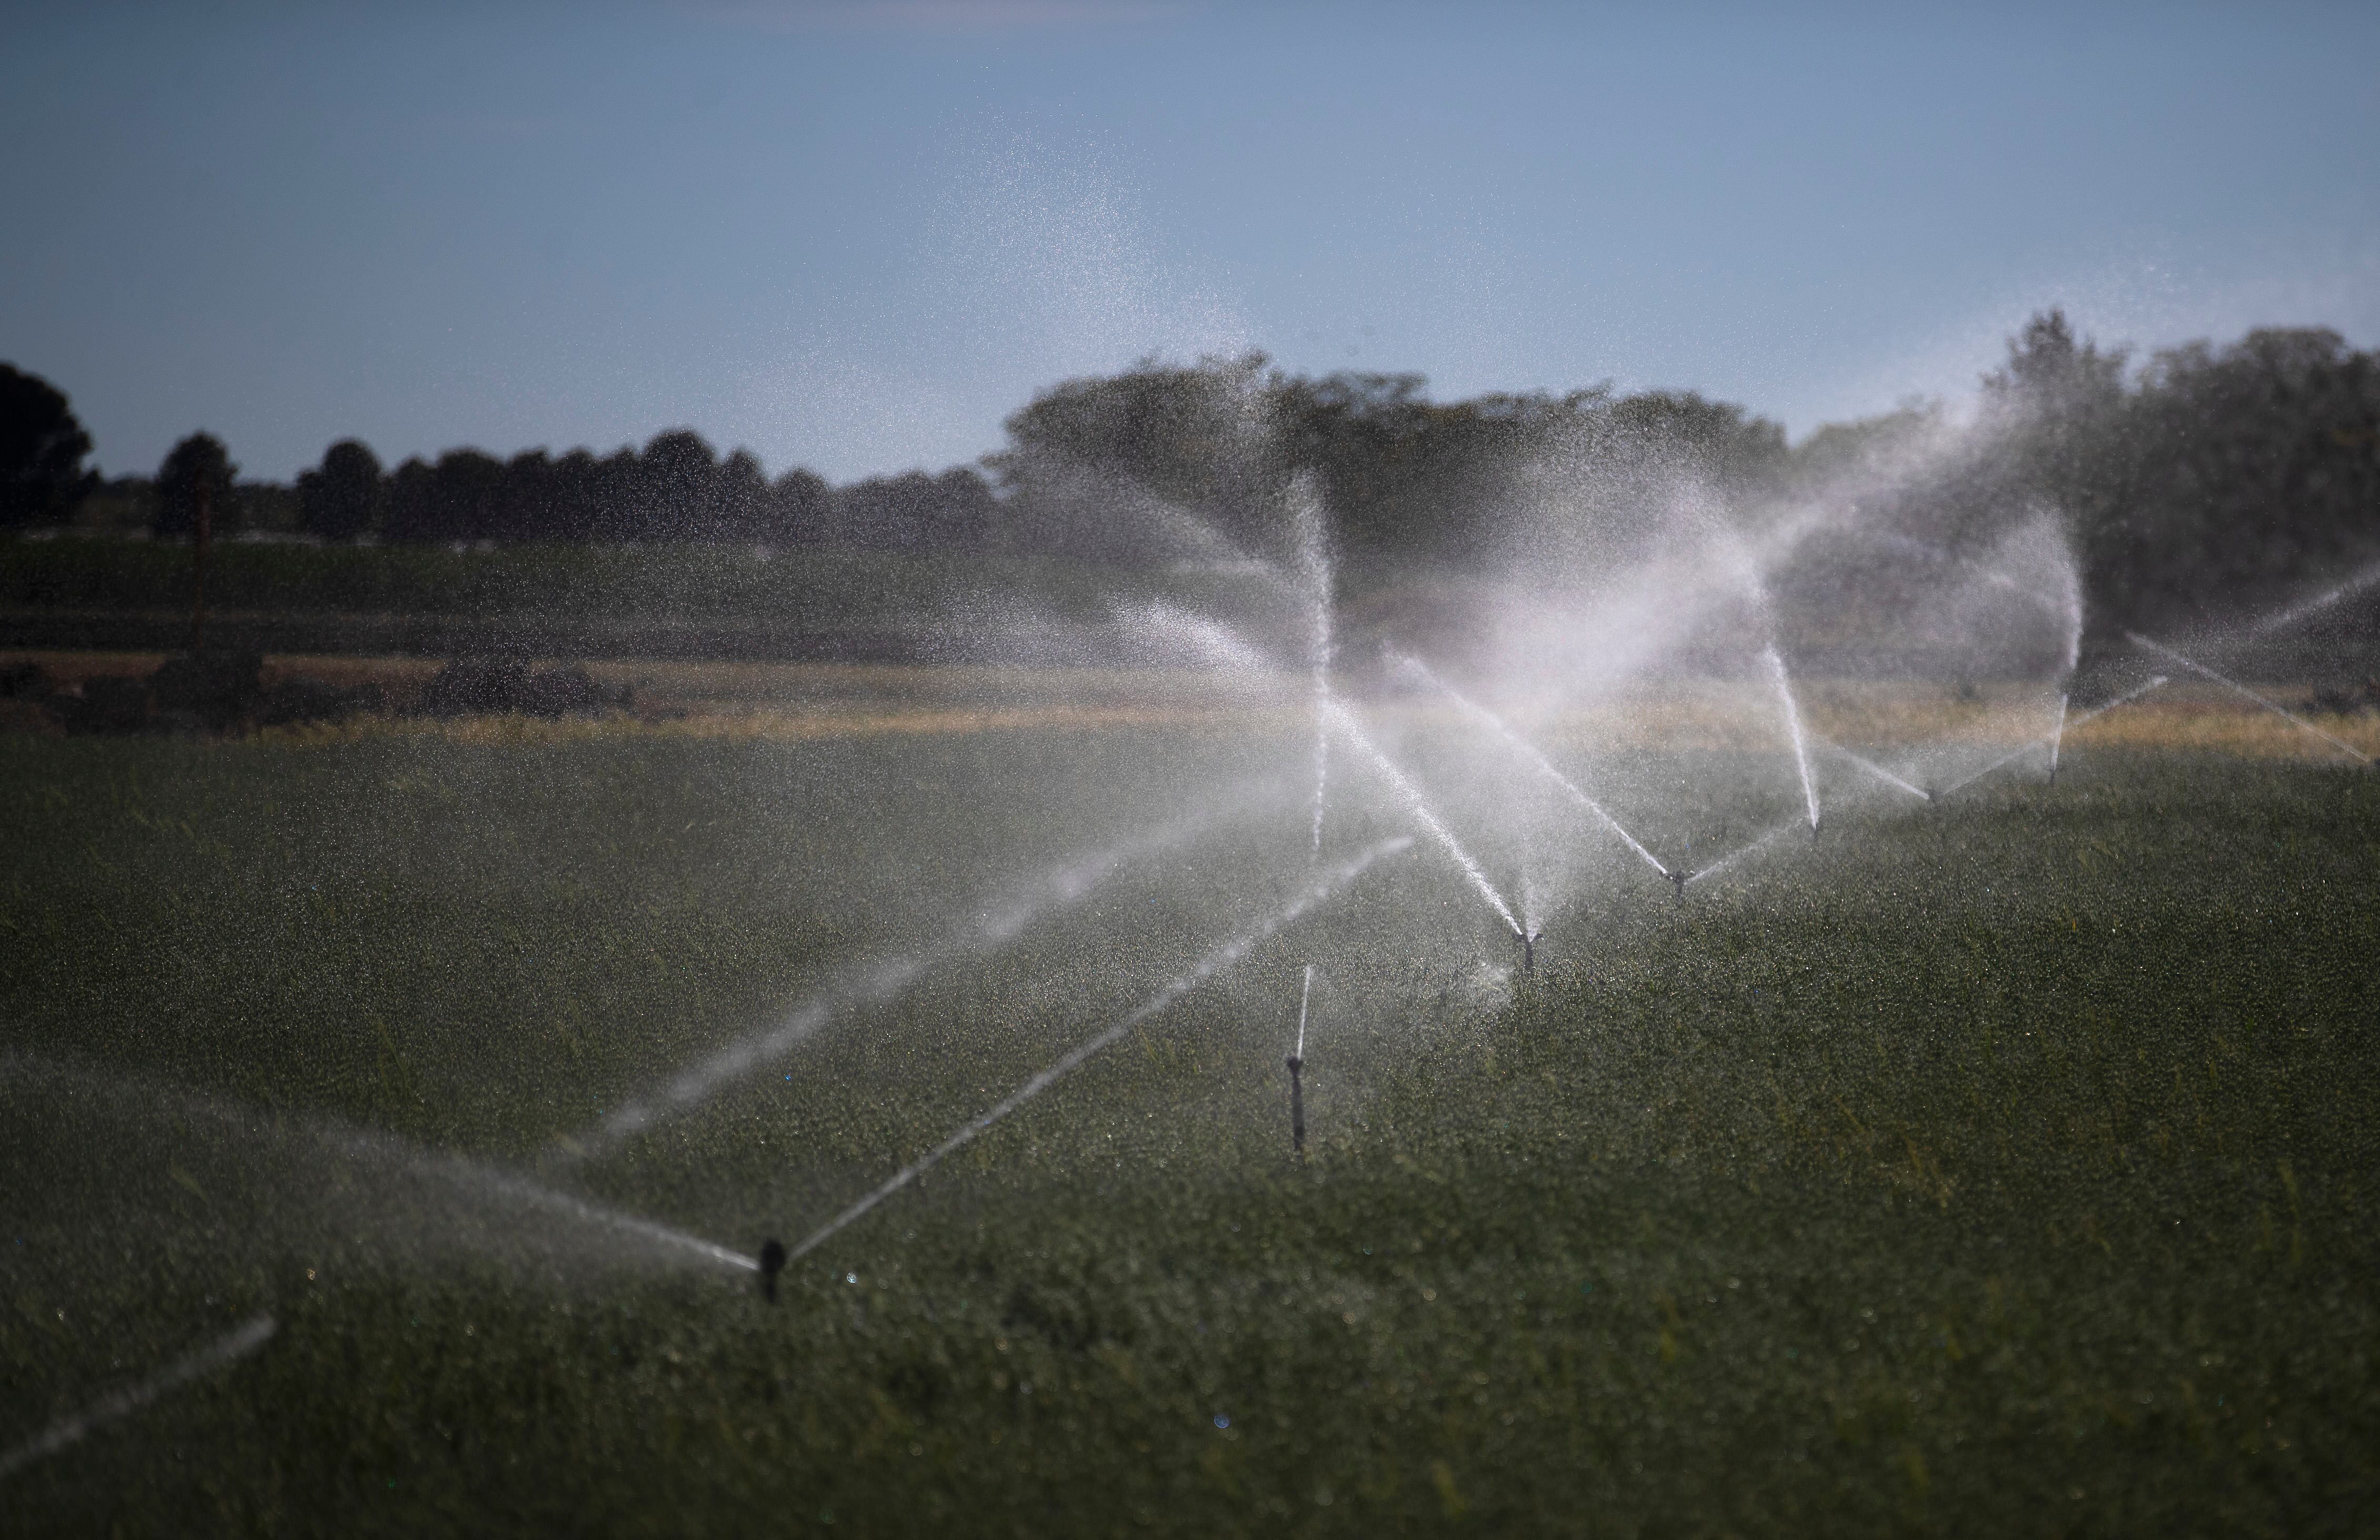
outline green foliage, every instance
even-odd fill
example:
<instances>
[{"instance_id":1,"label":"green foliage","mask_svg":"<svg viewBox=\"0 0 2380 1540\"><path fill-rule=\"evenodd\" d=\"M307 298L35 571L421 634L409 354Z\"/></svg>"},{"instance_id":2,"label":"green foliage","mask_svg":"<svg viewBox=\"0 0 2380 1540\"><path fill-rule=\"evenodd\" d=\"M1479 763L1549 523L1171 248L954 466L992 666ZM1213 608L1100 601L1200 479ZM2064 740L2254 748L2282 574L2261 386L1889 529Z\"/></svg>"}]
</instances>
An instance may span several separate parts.
<instances>
[{"instance_id":1,"label":"green foliage","mask_svg":"<svg viewBox=\"0 0 2380 1540\"><path fill-rule=\"evenodd\" d=\"M44 380L0 363L0 532L61 519L97 486L98 476L82 465L92 445L89 435L72 413L68 398Z\"/></svg>"},{"instance_id":2,"label":"green foliage","mask_svg":"<svg viewBox=\"0 0 2380 1540\"><path fill-rule=\"evenodd\" d=\"M754 746L638 742L512 752L385 741L330 749L0 740L0 1014L6 1049L95 1073L0 1080L13 1231L0 1332L0 1448L261 1308L284 1322L264 1352L14 1477L10 1516L25 1533L825 1530L868 1534L1507 1532L1574 1522L1591 1533L2350 1532L2380 1476L2374 949L2380 795L2368 773L2098 752L2076 755L2056 790L2012 784L1901 819L1840 822L1676 906L1650 875L1620 866L1547 939L1537 985L1502 1005L1451 989L1490 945L1458 879L1418 855L1191 998L790 1272L775 1310L732 1275L657 1276L584 1256L559 1273L475 1250L467 1194L415 1200L304 1132L326 1112L523 1165L562 1132L783 1009L849 960L905 955L982 893L1222 771L1234 751L1209 734L992 734L971 740ZM767 1076L580 1177L595 1197L744 1245L820 1220L1237 927L1272 878L1255 829L840 1025ZM1314 1159L1287 1161L1279 1054L1306 958L1326 974L1306 1068ZM212 1123L120 1078L273 1110Z\"/></svg>"},{"instance_id":3,"label":"green foliage","mask_svg":"<svg viewBox=\"0 0 2380 1540\"><path fill-rule=\"evenodd\" d=\"M213 534L230 533L235 526L234 485L238 467L233 464L222 441L208 433L197 432L176 443L161 464L155 479L152 533L161 538L181 538L193 534L202 498Z\"/></svg>"},{"instance_id":4,"label":"green foliage","mask_svg":"<svg viewBox=\"0 0 2380 1540\"><path fill-rule=\"evenodd\" d=\"M385 479L380 461L368 446L351 438L331 445L319 468L300 474L297 486L304 531L329 540L350 540L377 528L385 494Z\"/></svg>"}]
</instances>

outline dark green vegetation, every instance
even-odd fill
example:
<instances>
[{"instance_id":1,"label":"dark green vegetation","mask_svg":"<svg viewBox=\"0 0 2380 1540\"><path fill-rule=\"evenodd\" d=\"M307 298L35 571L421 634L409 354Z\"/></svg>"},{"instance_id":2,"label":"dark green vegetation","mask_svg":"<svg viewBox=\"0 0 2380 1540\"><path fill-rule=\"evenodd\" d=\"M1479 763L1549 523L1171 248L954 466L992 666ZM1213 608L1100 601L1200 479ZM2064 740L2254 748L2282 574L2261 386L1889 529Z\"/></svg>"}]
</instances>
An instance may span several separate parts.
<instances>
[{"instance_id":1,"label":"dark green vegetation","mask_svg":"<svg viewBox=\"0 0 2380 1540\"><path fill-rule=\"evenodd\" d=\"M468 653L505 641L576 656L912 658L952 644L952 616L978 612L990 596L1033 600L1050 617L1105 617L1104 599L1146 590L1208 603L1234 586L1206 575L1130 573L1056 559L814 546L789 552L709 544L643 547L551 544L466 551L430 546L219 544L208 554L211 631L225 647L280 652ZM188 642L191 589L188 546L61 539L55 541L0 541L0 639L16 646L176 648Z\"/></svg>"},{"instance_id":2,"label":"dark green vegetation","mask_svg":"<svg viewBox=\"0 0 2380 1540\"><path fill-rule=\"evenodd\" d=\"M337 1152L319 1131L334 1119L492 1159L742 1249L797 1237L1277 903L1305 873L1293 794L1123 873L994 956L953 962L617 1154L571 1167L553 1142L854 965L909 952L1028 874L1160 819L1290 747L1150 732L757 745L644 739L499 750L395 738L300 752L269 744L0 740L0 1449L265 1308L284 1325L262 1352L15 1475L3 1494L12 1532L965 1533L2352 1533L2380 1500L2380 777L2311 766L2073 752L2058 786L1999 779L1913 817L1844 811L1673 903L1642 867L1595 864L1548 936L1536 985L1503 993L1513 948L1436 855L1416 849L1168 1013L794 1267L772 1311L749 1280ZM1793 806L1774 765L1703 759L1615 792L1668 809L1662 839L1721 846ZM1281 1066L1306 960L1322 969L1305 1059L1314 1159L1288 1161ZM1397 827L1348 815L1334 845Z\"/></svg>"},{"instance_id":3,"label":"dark green vegetation","mask_svg":"<svg viewBox=\"0 0 2380 1540\"><path fill-rule=\"evenodd\" d=\"M1975 430L1956 430L1935 405L1820 429L1799 444L1747 408L1677 390L1623 395L1605 386L1431 402L1416 374L1287 375L1257 355L1065 382L1009 418L1006 447L984 466L875 479L838 489L798 468L770 480L748 453L725 455L686 429L614 453L528 451L506 460L467 448L383 471L366 445L344 440L294 486L233 482L225 446L200 433L177 445L154 481L126 478L95 491L79 464L91 446L55 391L26 375L0 408L0 527L64 522L79 503L90 526L188 532L196 486L210 485L217 535L253 528L416 544L491 541L539 548L523 561L423 563L418 553L366 552L337 567L336 586L415 613L462 614L526 583L544 608L596 616L625 588L638 612L783 618L778 581L754 587L735 568L757 542L831 588L864 551L965 563L989 553L1144 567L1219 552L1184 536L1184 509L1250 552L1286 553L1292 479L1310 477L1343 556L1342 587L1360 591L1425 573L1501 573L1627 545L1654 507L1728 508L1752 525L1779 510L1860 508L1864 531L1893 531L1973 557L2038 510L2054 510L2075 539L2094 630L2228 627L2306 597L2380 559L2380 358L2322 328L2257 330L2227 346L2197 343L2137 361L2086 340L2055 309L2034 317L1984 384ZM160 595L158 557L114 543L0 582L0 604L134 610L188 598ZM1787 586L1849 582L1838 552ZM587 564L551 549L589 541L614 549ZM685 545L724 548L694 562L652 552ZM71 645L152 646L120 635ZM977 591L1004 592L996 569ZM632 575L590 581L590 566Z\"/></svg>"}]
</instances>

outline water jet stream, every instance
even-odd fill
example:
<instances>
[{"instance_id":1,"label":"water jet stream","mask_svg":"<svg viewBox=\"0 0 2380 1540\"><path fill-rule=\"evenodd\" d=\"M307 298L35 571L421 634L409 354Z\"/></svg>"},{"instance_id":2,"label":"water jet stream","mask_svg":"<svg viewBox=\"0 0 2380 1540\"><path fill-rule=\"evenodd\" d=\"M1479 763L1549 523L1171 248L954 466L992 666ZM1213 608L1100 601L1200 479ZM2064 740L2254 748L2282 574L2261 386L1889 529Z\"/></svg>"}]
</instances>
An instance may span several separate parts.
<instances>
[{"instance_id":1,"label":"water jet stream","mask_svg":"<svg viewBox=\"0 0 2380 1540\"><path fill-rule=\"evenodd\" d=\"M796 1261L1076 1070L1088 1060L1242 959L1246 953L1350 885L1377 861L1412 846L1410 836L1400 836L1374 844L1308 888L1282 908L1214 951L1114 1025L1068 1052L1049 1068L1035 1074L1023 1086L907 1165L790 1250L787 1261Z\"/></svg>"},{"instance_id":2,"label":"water jet stream","mask_svg":"<svg viewBox=\"0 0 2380 1540\"><path fill-rule=\"evenodd\" d=\"M2070 692L2061 691L2058 696L2057 718L2048 748L2048 777L2054 782L2058 770L2063 734L2066 726L2070 698Z\"/></svg>"},{"instance_id":3,"label":"water jet stream","mask_svg":"<svg viewBox=\"0 0 2380 1540\"><path fill-rule=\"evenodd\" d=\"M277 1332L278 1323L271 1314L259 1314L214 1341L179 1360L156 1376L103 1397L86 1411L58 1422L37 1437L0 1455L0 1479L78 1442L100 1426L134 1413L171 1392L256 1352Z\"/></svg>"},{"instance_id":4,"label":"water jet stream","mask_svg":"<svg viewBox=\"0 0 2380 1540\"><path fill-rule=\"evenodd\" d=\"M1362 750L1406 803L1407 809L1457 864L1474 888L1518 937L1525 932L1504 899L1451 832L1428 806L1418 788L1393 765L1367 735L1344 705L1333 699L1326 703L1330 721Z\"/></svg>"},{"instance_id":5,"label":"water jet stream","mask_svg":"<svg viewBox=\"0 0 2380 1540\"><path fill-rule=\"evenodd\" d=\"M1784 660L1773 642L1763 652L1777 687L1791 738L1798 771L1807 807L1808 826L1815 834L1820 820L1819 802L1811 771L1803 725L1797 705L1790 686Z\"/></svg>"},{"instance_id":6,"label":"water jet stream","mask_svg":"<svg viewBox=\"0 0 2380 1540\"><path fill-rule=\"evenodd\" d=\"M1784 835L1804 826L1798 820L1790 820L1775 827L1753 841L1704 867L1683 877L1679 884L1682 895L1683 887L1718 874L1773 843Z\"/></svg>"},{"instance_id":7,"label":"water jet stream","mask_svg":"<svg viewBox=\"0 0 2380 1540\"><path fill-rule=\"evenodd\" d=\"M839 1011L881 1004L898 996L929 970L945 963L997 951L1050 911L1076 904L1136 860L1177 847L1212 825L1239 800L1229 796L1204 809L1047 872L1015 902L911 957L893 960L829 983L772 1029L743 1038L679 1073L660 1094L620 1107L594 1127L560 1142L567 1158L583 1159L609 1151L664 1116L685 1112L710 1099L727 1085L786 1054L827 1025Z\"/></svg>"},{"instance_id":8,"label":"water jet stream","mask_svg":"<svg viewBox=\"0 0 2380 1540\"><path fill-rule=\"evenodd\" d=\"M1305 1041L1313 971L1313 966L1310 963L1305 965L1302 989L1298 1029L1294 1052L1297 1058L1303 1059L1303 1046Z\"/></svg>"},{"instance_id":9,"label":"water jet stream","mask_svg":"<svg viewBox=\"0 0 2380 1540\"><path fill-rule=\"evenodd\" d=\"M2228 688L2284 719L2304 732L2331 745L2367 765L2374 763L2372 757L2327 733L2260 694L2219 673L2136 632L2126 631L2126 639L2136 645L2160 654Z\"/></svg>"},{"instance_id":10,"label":"water jet stream","mask_svg":"<svg viewBox=\"0 0 2380 1540\"><path fill-rule=\"evenodd\" d=\"M2323 593L2287 609L2251 626L2249 636L2265 636L2312 616L2348 597L2380 582L2380 563L2374 563Z\"/></svg>"},{"instance_id":11,"label":"water jet stream","mask_svg":"<svg viewBox=\"0 0 2380 1540\"><path fill-rule=\"evenodd\" d=\"M1884 783L1922 800L1927 799L1927 794L1924 790L1841 745L1821 735L1815 735L1819 746Z\"/></svg>"},{"instance_id":12,"label":"water jet stream","mask_svg":"<svg viewBox=\"0 0 2380 1540\"><path fill-rule=\"evenodd\" d=\"M0 1057L0 1080L19 1073L63 1079L149 1105L164 1104L184 1118L209 1122L250 1140L276 1140L297 1135L318 1146L389 1170L434 1179L476 1196L552 1213L590 1227L614 1231L668 1250L686 1253L715 1264L748 1270L758 1266L753 1258L686 1232L601 1206L531 1181L516 1173L452 1153L426 1148L398 1135L319 1120L305 1120L285 1134L279 1115L181 1090L152 1086L14 1051ZM258 1124L270 1119L271 1131L260 1131Z\"/></svg>"},{"instance_id":13,"label":"water jet stream","mask_svg":"<svg viewBox=\"0 0 2380 1540\"><path fill-rule=\"evenodd\" d=\"M2061 739L2065 731L2077 730L2094 721L2171 682L2167 676L2158 675L2079 716L2069 715L2061 709L2060 723L2055 734L2027 741L1961 779L1941 789L1936 796L1946 796L1968 785L2046 744Z\"/></svg>"},{"instance_id":14,"label":"water jet stream","mask_svg":"<svg viewBox=\"0 0 2380 1540\"><path fill-rule=\"evenodd\" d=\"M1400 665L1416 673L1463 710L1493 730L1514 750L1597 819L1659 875L1668 878L1670 871L1596 800L1560 772L1540 751L1522 737L1492 711L1453 688L1416 657L1393 651L1390 654Z\"/></svg>"},{"instance_id":15,"label":"water jet stream","mask_svg":"<svg viewBox=\"0 0 2380 1540\"><path fill-rule=\"evenodd\" d=\"M1329 736L1325 709L1330 698L1329 670L1335 651L1333 579L1320 503L1308 482L1302 479L1293 490L1297 503L1295 518L1310 620L1309 658L1314 720L1314 783L1310 859L1319 861L1325 819L1329 772Z\"/></svg>"}]
</instances>

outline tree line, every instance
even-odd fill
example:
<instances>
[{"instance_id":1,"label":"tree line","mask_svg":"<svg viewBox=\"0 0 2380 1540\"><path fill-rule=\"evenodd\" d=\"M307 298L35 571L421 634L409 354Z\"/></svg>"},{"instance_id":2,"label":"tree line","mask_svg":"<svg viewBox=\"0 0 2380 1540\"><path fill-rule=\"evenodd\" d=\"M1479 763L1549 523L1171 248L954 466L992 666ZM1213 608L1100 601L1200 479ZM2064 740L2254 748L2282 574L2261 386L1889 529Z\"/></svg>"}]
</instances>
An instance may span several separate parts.
<instances>
[{"instance_id":1,"label":"tree line","mask_svg":"<svg viewBox=\"0 0 2380 1540\"><path fill-rule=\"evenodd\" d=\"M692 430L663 431L639 449L531 451L503 459L468 447L387 469L365 443L342 440L288 489L239 482L225 445L202 432L176 443L151 479L101 484L83 466L91 445L62 394L36 378L0 365L0 529L66 521L87 498L140 499L158 537L186 535L200 495L222 515L268 504L302 531L333 540L830 543L860 547L1038 550L1123 563L1196 554L1196 529L1217 529L1241 550L1279 554L1291 519L1286 490L1304 483L1320 495L1342 553L1362 562L1492 568L1523 528L1623 523L1687 485L1732 508L1856 493L1870 510L1953 549L1987 540L1996 525L2045 507L2061 513L2080 547L2095 613L2131 624L2203 617L2380 558L2380 359L2323 329L2259 329L2225 346L2197 342L2140 361L2079 336L2060 311L2034 315L1983 384L1978 431L1951 431L1938 405L1822 428L1795 446L1774 421L1689 391L1519 393L1434 403L1417 374L1288 375L1258 354L1185 365L1154 363L1047 389L1006 421L1007 446L978 467L874 479L838 488L803 468L770 479L748 451L722 455Z\"/></svg>"}]
</instances>

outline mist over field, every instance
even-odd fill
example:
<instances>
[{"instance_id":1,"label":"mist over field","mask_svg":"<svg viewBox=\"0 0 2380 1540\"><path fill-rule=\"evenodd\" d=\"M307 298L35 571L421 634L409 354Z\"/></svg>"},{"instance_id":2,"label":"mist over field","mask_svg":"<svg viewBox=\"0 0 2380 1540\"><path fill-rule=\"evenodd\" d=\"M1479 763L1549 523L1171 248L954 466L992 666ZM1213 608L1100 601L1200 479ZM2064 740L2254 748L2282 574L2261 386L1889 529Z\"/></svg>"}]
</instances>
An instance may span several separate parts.
<instances>
[{"instance_id":1,"label":"mist over field","mask_svg":"<svg viewBox=\"0 0 2380 1540\"><path fill-rule=\"evenodd\" d=\"M125 365L116 310L71 333L0 306L0 1476L11 1533L2356 1533L2380 1483L2380 358L2355 303L2148 306L2030 278L2007 235L1988 283L1912 232L1954 207L2047 243L2121 242L2135 184L2192 180L2191 252L2269 277L2252 295L2335 295L2225 243L2271 184L2337 194L2361 97L2317 92L2361 25L2183 19L2136 47L2104 15L1974 35L1828 16L1793 92L1753 67L1812 46L1749 16L1726 42L1592 18L869 5L659 14L170 18L15 24L30 55L142 83L110 132L30 84L0 122L54 127L28 261L53 293L246 324L186 386ZM1819 315L1805 267L1855 215L1871 246L1841 271L1930 289L1927 315L1996 317L1957 373L1889 340L1898 292L1878 288L1874 390L1756 326L1714 353L1704 311ZM172 141L280 242L234 265L188 211L138 248L60 188L155 188L108 146ZM1691 259L1670 238L1739 189L1711 135L1756 121L1843 186ZM1600 248L1478 212L1388 217L1350 187L1581 203L1587 184L1647 227ZM510 166L509 219L556 220L552 179L609 176L676 238L591 215L548 241L498 239L470 188ZM693 321L791 296L835 336L766 371ZM1518 87L1560 59L1627 96L1671 81L1675 142ZM788 236L755 199L724 234L715 178L768 166L836 212ZM371 169L420 261L395 273L342 170ZM2131 143L2192 99L2264 180L2178 130L2152 164ZM243 104L159 82L201 59L232 84L278 60L286 92ZM318 325L323 274L377 292L394 321ZM473 383L495 338L538 410ZM577 352L537 325L557 282L578 300ZM1940 103L1877 89L1917 48ZM1302 67L1311 89L1254 109L1248 82ZM919 203L943 133L970 176ZM394 96L386 73L442 45L446 67ZM1570 308L1637 306L1649 345Z\"/></svg>"}]
</instances>

